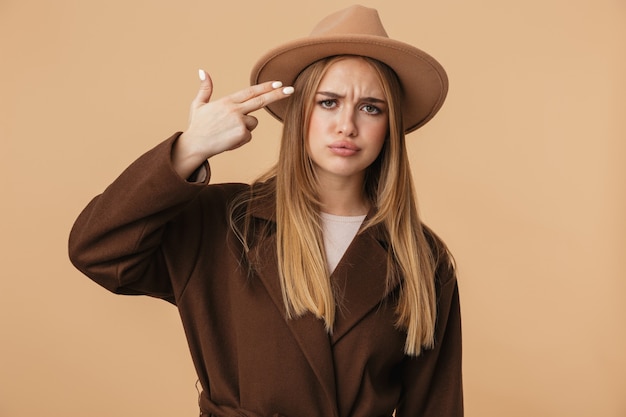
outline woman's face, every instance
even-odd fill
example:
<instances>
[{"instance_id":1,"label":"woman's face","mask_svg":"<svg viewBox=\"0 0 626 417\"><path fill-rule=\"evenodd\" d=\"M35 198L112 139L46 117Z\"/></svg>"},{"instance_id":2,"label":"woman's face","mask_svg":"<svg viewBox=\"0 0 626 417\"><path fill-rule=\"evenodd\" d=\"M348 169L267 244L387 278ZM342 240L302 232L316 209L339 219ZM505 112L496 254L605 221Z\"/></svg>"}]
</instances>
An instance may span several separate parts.
<instances>
[{"instance_id":1,"label":"woman's face","mask_svg":"<svg viewBox=\"0 0 626 417\"><path fill-rule=\"evenodd\" d=\"M323 77L316 92L308 130L307 152L313 163L319 179L346 179L363 181L366 169L375 161L381 150L388 132L388 104L383 93L383 89L376 72L365 60L355 57L349 57L332 63Z\"/></svg>"}]
</instances>

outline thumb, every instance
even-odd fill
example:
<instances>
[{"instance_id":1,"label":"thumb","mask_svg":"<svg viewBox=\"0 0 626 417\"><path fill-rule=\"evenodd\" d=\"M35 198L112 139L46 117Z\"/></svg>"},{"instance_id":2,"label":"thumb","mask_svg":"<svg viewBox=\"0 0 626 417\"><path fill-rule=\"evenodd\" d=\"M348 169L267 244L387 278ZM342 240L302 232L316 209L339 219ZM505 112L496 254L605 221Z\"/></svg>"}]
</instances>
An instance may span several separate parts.
<instances>
[{"instance_id":1,"label":"thumb","mask_svg":"<svg viewBox=\"0 0 626 417\"><path fill-rule=\"evenodd\" d=\"M203 69L199 69L199 77L201 82L199 90L194 100L194 106L198 107L209 102L213 91L212 81L209 75Z\"/></svg>"}]
</instances>

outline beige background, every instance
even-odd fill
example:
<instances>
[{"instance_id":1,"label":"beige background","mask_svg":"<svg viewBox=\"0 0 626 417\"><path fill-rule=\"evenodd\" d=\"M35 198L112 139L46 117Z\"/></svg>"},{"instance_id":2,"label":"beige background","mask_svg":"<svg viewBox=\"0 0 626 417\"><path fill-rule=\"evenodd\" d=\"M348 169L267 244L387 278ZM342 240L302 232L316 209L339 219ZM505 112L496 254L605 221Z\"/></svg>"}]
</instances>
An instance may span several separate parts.
<instances>
[{"instance_id":1,"label":"beige background","mask_svg":"<svg viewBox=\"0 0 626 417\"><path fill-rule=\"evenodd\" d=\"M626 415L626 187L626 117L626 6L623 0L405 1L380 0L366 3L378 8L391 36L421 47L438 58L450 74L451 90L444 109L428 126L411 135L411 155L423 216L448 242L458 260L464 322L466 408L468 417L622 417ZM175 308L154 299L110 296L71 267L66 254L66 241L71 224L83 206L139 154L186 125L188 105L197 88L197 69L202 66L213 75L217 97L247 86L249 69L259 55L284 40L305 35L320 18L351 1L298 1L118 0L1 0L0 5L0 128L2 168L0 319L0 417L43 415L70 417L131 416L197 416L195 377ZM260 111L261 122L252 145L214 160L215 181L249 181L275 159L279 124Z\"/></svg>"}]
</instances>

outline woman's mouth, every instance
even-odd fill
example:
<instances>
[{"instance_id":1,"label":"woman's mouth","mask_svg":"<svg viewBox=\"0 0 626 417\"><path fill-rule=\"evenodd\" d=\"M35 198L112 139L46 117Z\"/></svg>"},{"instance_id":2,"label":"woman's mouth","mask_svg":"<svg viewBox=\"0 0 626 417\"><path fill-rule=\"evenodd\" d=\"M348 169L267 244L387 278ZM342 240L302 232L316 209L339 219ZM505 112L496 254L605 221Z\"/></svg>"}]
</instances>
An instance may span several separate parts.
<instances>
[{"instance_id":1,"label":"woman's mouth","mask_svg":"<svg viewBox=\"0 0 626 417\"><path fill-rule=\"evenodd\" d=\"M349 141L338 141L328 146L332 153L341 156L350 156L355 155L361 149Z\"/></svg>"}]
</instances>

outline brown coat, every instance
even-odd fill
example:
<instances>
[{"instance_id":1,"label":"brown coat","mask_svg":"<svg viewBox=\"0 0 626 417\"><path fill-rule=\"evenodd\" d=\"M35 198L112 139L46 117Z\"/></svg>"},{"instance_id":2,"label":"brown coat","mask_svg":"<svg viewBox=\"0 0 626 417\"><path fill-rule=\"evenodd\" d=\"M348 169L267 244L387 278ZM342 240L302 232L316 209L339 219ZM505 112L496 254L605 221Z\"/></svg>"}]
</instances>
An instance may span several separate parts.
<instances>
[{"instance_id":1,"label":"brown coat","mask_svg":"<svg viewBox=\"0 0 626 417\"><path fill-rule=\"evenodd\" d=\"M170 151L176 135L137 160L80 214L70 235L70 257L75 266L106 289L121 294L145 294L170 301L178 307L196 370L204 391L200 403L202 414L219 416L360 417L390 416L396 408L396 416L463 416L460 318L457 284L453 269L441 262L437 272L438 310L436 347L413 359L403 354L405 333L393 327L396 289L385 290L386 258L384 235L376 227L356 236L331 277L338 291L339 310L332 336L325 331L323 323L310 314L291 320L286 319L277 273L276 256L273 240L251 248L250 259L256 260L255 272L251 276L241 262L241 246L229 228L229 203L234 195L250 187L243 184L208 185L182 181L170 166ZM258 222L272 222L274 211L272 202L250 208Z\"/></svg>"}]
</instances>

